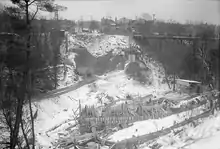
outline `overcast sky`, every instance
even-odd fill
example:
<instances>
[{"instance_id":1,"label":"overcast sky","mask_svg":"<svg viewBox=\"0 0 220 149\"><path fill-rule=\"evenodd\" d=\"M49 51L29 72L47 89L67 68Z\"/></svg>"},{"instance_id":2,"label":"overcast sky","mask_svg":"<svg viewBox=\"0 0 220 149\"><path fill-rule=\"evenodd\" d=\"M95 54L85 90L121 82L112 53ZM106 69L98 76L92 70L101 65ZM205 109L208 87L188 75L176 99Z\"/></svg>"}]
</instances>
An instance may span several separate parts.
<instances>
[{"instance_id":1,"label":"overcast sky","mask_svg":"<svg viewBox=\"0 0 220 149\"><path fill-rule=\"evenodd\" d=\"M113 16L123 17L122 16L133 18L137 15L139 15L142 13L156 14L156 18L158 18L166 20L171 18L178 21L183 22L187 20L200 21L205 21L211 23L220 24L220 0L56 0L56 3L60 4L64 6L68 7L68 10L64 12L60 12L60 14L63 18L72 19L79 19L82 15L84 19L90 19L90 15L95 19L99 19L104 16L108 15Z\"/></svg>"},{"instance_id":2,"label":"overcast sky","mask_svg":"<svg viewBox=\"0 0 220 149\"><path fill-rule=\"evenodd\" d=\"M156 18L165 20L172 19L183 23L187 20L196 21L202 21L210 23L219 24L220 26L220 0L55 0L55 2L68 8L65 12L60 12L60 17L73 20L82 18L85 20L91 19L91 15L93 19L99 19L104 16L120 17L124 17L135 18L135 16L139 16L143 13L147 13L151 15L154 14L156 15ZM49 14L50 17L54 16L54 14ZM2 2L7 0L0 0ZM39 14L45 14L44 12Z\"/></svg>"}]
</instances>

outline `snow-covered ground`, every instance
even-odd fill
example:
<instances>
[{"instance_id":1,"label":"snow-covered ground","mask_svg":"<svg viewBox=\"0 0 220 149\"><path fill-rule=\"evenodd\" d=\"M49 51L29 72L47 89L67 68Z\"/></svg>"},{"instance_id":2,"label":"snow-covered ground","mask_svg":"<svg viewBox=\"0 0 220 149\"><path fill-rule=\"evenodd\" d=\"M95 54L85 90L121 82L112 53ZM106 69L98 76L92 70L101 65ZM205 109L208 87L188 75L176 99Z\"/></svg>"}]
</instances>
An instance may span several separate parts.
<instances>
[{"instance_id":1,"label":"snow-covered ground","mask_svg":"<svg viewBox=\"0 0 220 149\"><path fill-rule=\"evenodd\" d=\"M172 133L165 136L161 137L153 142L153 143L157 143L162 146L161 147L160 149L208 149L206 148L215 149L219 149L220 129L220 114L218 111L213 117L213 115L206 118L200 119L199 125L195 126L191 124L185 126L180 129L184 130L175 135ZM142 145L141 149L153 149L145 145Z\"/></svg>"},{"instance_id":2,"label":"snow-covered ground","mask_svg":"<svg viewBox=\"0 0 220 149\"><path fill-rule=\"evenodd\" d=\"M73 119L74 115L74 111L78 108L79 104L79 99L82 106L89 105L93 105L100 106L99 99L98 97L102 96L103 103L108 102L108 100L105 95L109 96L116 100L120 97L121 98L126 97L126 95L137 96L143 96L156 93L154 88L148 86L144 86L137 83L133 81L128 79L123 71L118 71L107 74L106 76L101 76L98 80L94 82L96 84L96 88L94 90L90 85L86 85L78 89L59 96L54 98L45 99L39 102L35 102L34 104L36 108L34 109L38 109L38 116L35 123L36 127L37 136L38 140L44 140L44 146L49 144L53 141L58 137L58 132L64 132L65 128L69 127L69 125L73 125L74 123ZM57 129L46 134L45 132L50 131L54 127L62 123L66 123ZM161 87L160 91L163 92L167 91L165 84L163 90ZM66 121L69 120L69 122Z\"/></svg>"},{"instance_id":3,"label":"snow-covered ground","mask_svg":"<svg viewBox=\"0 0 220 149\"><path fill-rule=\"evenodd\" d=\"M91 105L100 106L101 104L99 101L101 97L103 103L108 102L107 94L115 100L119 98L124 98L128 95L141 97L152 94L158 98L165 95L163 94L169 90L167 84L163 84L162 81L164 74L162 67L156 62L151 63L148 63L148 67L153 71L153 77L154 83L150 86L144 86L131 79L128 79L124 71L114 71L102 76L99 76L95 82L91 84L85 85L79 88L57 96L33 102L33 111L38 111L38 112L35 122L35 127L37 143L38 146L42 146L46 149L52 146L52 142L58 139L60 133L68 134L66 129L75 124L74 118L80 103L81 103L82 107L86 105ZM68 35L69 41L69 50L76 47L87 47L89 52L91 53L96 57L104 55L112 49L115 53L120 52L128 47L128 37L123 36L105 35ZM115 141L121 140L135 136L146 134L165 128L169 127L175 123L183 121L186 118L192 115L192 112L183 112L183 113L156 120L148 120L140 122L135 122L133 126L119 131L113 134L110 138ZM73 66L68 65L66 76L62 70L60 76L60 86L63 87L76 83L73 80L75 76L74 71L74 53L66 56L73 64ZM220 116L208 119L205 121L213 121L209 128L204 127L209 125L207 124L203 126L199 124L197 132L203 132L210 130L217 130L217 126L219 129L220 121L219 123ZM192 128L187 128L185 132L193 136ZM172 97L184 98L174 93L169 95ZM170 140L174 140L176 138L174 137L165 136ZM163 147L168 146L168 145L161 143ZM197 110L197 114L202 111ZM217 120L219 124L214 124ZM64 44L63 46L63 51L65 51ZM202 131L202 127L206 129Z\"/></svg>"},{"instance_id":4,"label":"snow-covered ground","mask_svg":"<svg viewBox=\"0 0 220 149\"><path fill-rule=\"evenodd\" d=\"M142 121L138 122L135 122L134 125L125 129L118 131L111 136L108 138L115 142L131 138L134 136L136 137L154 132L170 127L177 123L179 123L193 116L195 116L202 113L202 111L201 109L205 107L200 107L195 109L177 114L172 115L161 119L149 120Z\"/></svg>"},{"instance_id":5,"label":"snow-covered ground","mask_svg":"<svg viewBox=\"0 0 220 149\"><path fill-rule=\"evenodd\" d=\"M91 105L100 106L99 98L102 98L103 103L108 102L107 95L111 97L115 100L119 98L124 98L128 95L142 97L151 94L155 96L159 97L163 96L165 92L169 91L167 84L162 84L162 79L164 76L163 68L157 63L152 61L151 63L148 63L148 67L153 71L153 75L154 82L151 86L147 86L141 85L131 79L128 79L124 71L114 71L102 76L99 76L97 80L93 84L85 85L77 89L61 95L57 97L45 99L39 102L34 103L36 109L38 109L38 116L35 123L37 139L38 144L47 148L57 139L59 133L67 133L66 129L74 124L74 113L77 109L80 101L82 107L86 105ZM98 57L106 54L112 50L117 54L117 52L120 52L128 47L128 37L123 36L105 35L79 35L81 36L73 35L69 35L69 51L73 48L80 47L86 47L93 56ZM184 120L187 116L191 115L188 111L178 115L173 115L162 119L137 122L131 127L119 131L112 135L111 138L113 141L121 140L132 137L134 135L141 135L156 131L170 126L177 122ZM74 64L74 59L75 55L73 54L67 56ZM69 77L74 74L68 73ZM67 82L64 78L62 82ZM60 127L54 128L59 125Z\"/></svg>"},{"instance_id":6,"label":"snow-covered ground","mask_svg":"<svg viewBox=\"0 0 220 149\"><path fill-rule=\"evenodd\" d=\"M58 139L58 133L69 133L64 129L66 129L75 123L74 120L74 111L78 108L79 104L79 99L82 106L87 105L91 105L100 106L101 104L98 97L102 98L103 103L108 102L106 95L111 96L115 101L119 98L123 98L127 95L136 96L143 96L153 94L159 97L168 90L166 84L162 84L160 89L153 88L149 86L144 86L137 83L133 81L128 79L123 71L115 71L117 72L112 72L104 76L99 77L98 81L95 81L96 87L92 89L91 84L83 86L78 89L65 94L59 96L59 97L43 100L39 102L34 102L35 106L38 110L38 116L35 123L36 127L37 137L39 143L45 147L49 147L54 140ZM191 116L199 114L202 111L198 110L194 110L193 112L189 111L177 115L173 115L162 119L154 120L150 120L139 122L135 122L133 126L119 131L112 135L111 139L115 141L122 140L127 138L131 138L134 134L136 136L150 133L165 128L172 126L175 122L180 122ZM51 130L56 126L60 124L62 124L57 129ZM170 94L170 98L178 96L179 95L174 96L174 93Z\"/></svg>"}]
</instances>

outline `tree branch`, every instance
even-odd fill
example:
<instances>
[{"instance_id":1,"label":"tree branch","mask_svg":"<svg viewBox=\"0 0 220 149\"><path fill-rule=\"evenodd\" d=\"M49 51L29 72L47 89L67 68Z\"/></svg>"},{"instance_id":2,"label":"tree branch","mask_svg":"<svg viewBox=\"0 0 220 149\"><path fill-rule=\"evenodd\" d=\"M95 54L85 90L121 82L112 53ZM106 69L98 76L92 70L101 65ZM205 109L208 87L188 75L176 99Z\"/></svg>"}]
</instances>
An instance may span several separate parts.
<instances>
[{"instance_id":1,"label":"tree branch","mask_svg":"<svg viewBox=\"0 0 220 149\"><path fill-rule=\"evenodd\" d=\"M32 18L31 17L31 21L34 19L39 9L39 8L37 4L37 9L34 14Z\"/></svg>"},{"instance_id":2,"label":"tree branch","mask_svg":"<svg viewBox=\"0 0 220 149\"><path fill-rule=\"evenodd\" d=\"M1 141L0 144L4 145L2 144L6 145L4 144L10 144L10 142L7 142Z\"/></svg>"},{"instance_id":3,"label":"tree branch","mask_svg":"<svg viewBox=\"0 0 220 149\"><path fill-rule=\"evenodd\" d=\"M8 119L10 115L7 115L3 109L3 115L5 118L6 125L9 127L10 131L11 133L13 129L12 127L12 124L11 123Z\"/></svg>"},{"instance_id":4,"label":"tree branch","mask_svg":"<svg viewBox=\"0 0 220 149\"><path fill-rule=\"evenodd\" d=\"M27 148L30 149L29 142L28 141L27 134L25 132L24 127L23 120L21 120L21 125L22 131L26 144Z\"/></svg>"},{"instance_id":5,"label":"tree branch","mask_svg":"<svg viewBox=\"0 0 220 149\"><path fill-rule=\"evenodd\" d=\"M34 0L27 5L29 6L33 4L33 3L37 1L38 0Z\"/></svg>"}]
</instances>

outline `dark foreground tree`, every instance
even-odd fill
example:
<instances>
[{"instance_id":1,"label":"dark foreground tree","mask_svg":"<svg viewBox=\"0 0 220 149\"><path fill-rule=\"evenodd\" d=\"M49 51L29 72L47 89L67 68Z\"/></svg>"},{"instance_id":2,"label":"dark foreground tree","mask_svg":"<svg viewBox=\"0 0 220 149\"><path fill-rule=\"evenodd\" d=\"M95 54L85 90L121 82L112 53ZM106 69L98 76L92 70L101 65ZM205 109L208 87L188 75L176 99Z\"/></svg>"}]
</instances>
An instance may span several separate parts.
<instances>
[{"instance_id":1,"label":"dark foreground tree","mask_svg":"<svg viewBox=\"0 0 220 149\"><path fill-rule=\"evenodd\" d=\"M44 54L36 52L36 47L39 48L36 44L40 42L33 43L32 40L35 35L33 34L32 29L31 23L40 8L42 10L52 11L53 8L52 1L46 0L11 0L20 7L11 7L6 9L5 12L0 15L5 15L4 19L7 25L1 25L1 31L5 32L0 34L1 39L0 50L1 55L0 68L0 73L1 79L0 81L1 109L5 118L3 120L9 128L9 134L10 138L9 141L3 142L7 148L15 149L17 147L22 148L24 147L29 149L31 144L33 149L35 147L34 120L34 115L32 111L31 104L31 97L33 94L33 86L34 84L36 71L42 70L41 66L45 66L46 61L43 61L42 55L46 56L44 52ZM29 108L31 120L31 137L26 135L24 132L24 127L22 119L23 111L23 107L25 103L29 103ZM21 124L26 144L25 145L21 143L21 138L19 134L20 124ZM31 6L36 6L36 12L32 13L29 8ZM36 60L42 60L40 64L41 65L36 65ZM35 57L38 55L38 58Z\"/></svg>"}]
</instances>

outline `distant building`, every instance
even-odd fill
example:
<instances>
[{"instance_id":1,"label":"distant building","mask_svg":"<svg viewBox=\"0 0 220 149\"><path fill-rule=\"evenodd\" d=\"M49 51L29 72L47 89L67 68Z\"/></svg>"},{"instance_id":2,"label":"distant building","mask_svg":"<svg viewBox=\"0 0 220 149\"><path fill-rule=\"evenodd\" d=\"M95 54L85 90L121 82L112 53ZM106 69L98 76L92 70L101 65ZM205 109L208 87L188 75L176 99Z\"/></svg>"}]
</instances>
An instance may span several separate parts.
<instances>
[{"instance_id":1,"label":"distant building","mask_svg":"<svg viewBox=\"0 0 220 149\"><path fill-rule=\"evenodd\" d=\"M137 55L138 55L137 49L133 47L128 48L125 52L126 52L128 56L128 60L131 62L135 62L136 60Z\"/></svg>"},{"instance_id":2,"label":"distant building","mask_svg":"<svg viewBox=\"0 0 220 149\"><path fill-rule=\"evenodd\" d=\"M123 17L124 18L119 18L121 19L117 20L117 23L122 24L128 24L131 20L127 18Z\"/></svg>"},{"instance_id":3,"label":"distant building","mask_svg":"<svg viewBox=\"0 0 220 149\"><path fill-rule=\"evenodd\" d=\"M220 26L216 26L215 29L215 36L216 38L220 38Z\"/></svg>"},{"instance_id":4,"label":"distant building","mask_svg":"<svg viewBox=\"0 0 220 149\"><path fill-rule=\"evenodd\" d=\"M82 32L82 28L78 26L75 27L75 32L77 33L81 33Z\"/></svg>"},{"instance_id":5,"label":"distant building","mask_svg":"<svg viewBox=\"0 0 220 149\"><path fill-rule=\"evenodd\" d=\"M153 17L156 17L154 16L152 17L152 16L147 13L143 13L140 18L146 21L151 21L155 19Z\"/></svg>"},{"instance_id":6,"label":"distant building","mask_svg":"<svg viewBox=\"0 0 220 149\"><path fill-rule=\"evenodd\" d=\"M139 18L135 19L137 20L131 20L130 23L131 26L134 26L138 24L143 24L147 21L146 20Z\"/></svg>"},{"instance_id":7,"label":"distant building","mask_svg":"<svg viewBox=\"0 0 220 149\"><path fill-rule=\"evenodd\" d=\"M101 24L104 25L116 25L116 22L108 18L102 18L101 20Z\"/></svg>"},{"instance_id":8,"label":"distant building","mask_svg":"<svg viewBox=\"0 0 220 149\"><path fill-rule=\"evenodd\" d=\"M79 33L86 32L91 32L90 27L90 21L85 21L81 22L78 22L78 23L75 28L75 32Z\"/></svg>"},{"instance_id":9,"label":"distant building","mask_svg":"<svg viewBox=\"0 0 220 149\"><path fill-rule=\"evenodd\" d=\"M129 53L128 58L130 62L135 62L135 57L136 59L135 54L136 53Z\"/></svg>"},{"instance_id":10,"label":"distant building","mask_svg":"<svg viewBox=\"0 0 220 149\"><path fill-rule=\"evenodd\" d=\"M112 23L109 25L113 26L116 26L116 23Z\"/></svg>"},{"instance_id":11,"label":"distant building","mask_svg":"<svg viewBox=\"0 0 220 149\"><path fill-rule=\"evenodd\" d=\"M88 28L83 28L82 31L83 32L89 33L90 31L90 29Z\"/></svg>"}]
</instances>

